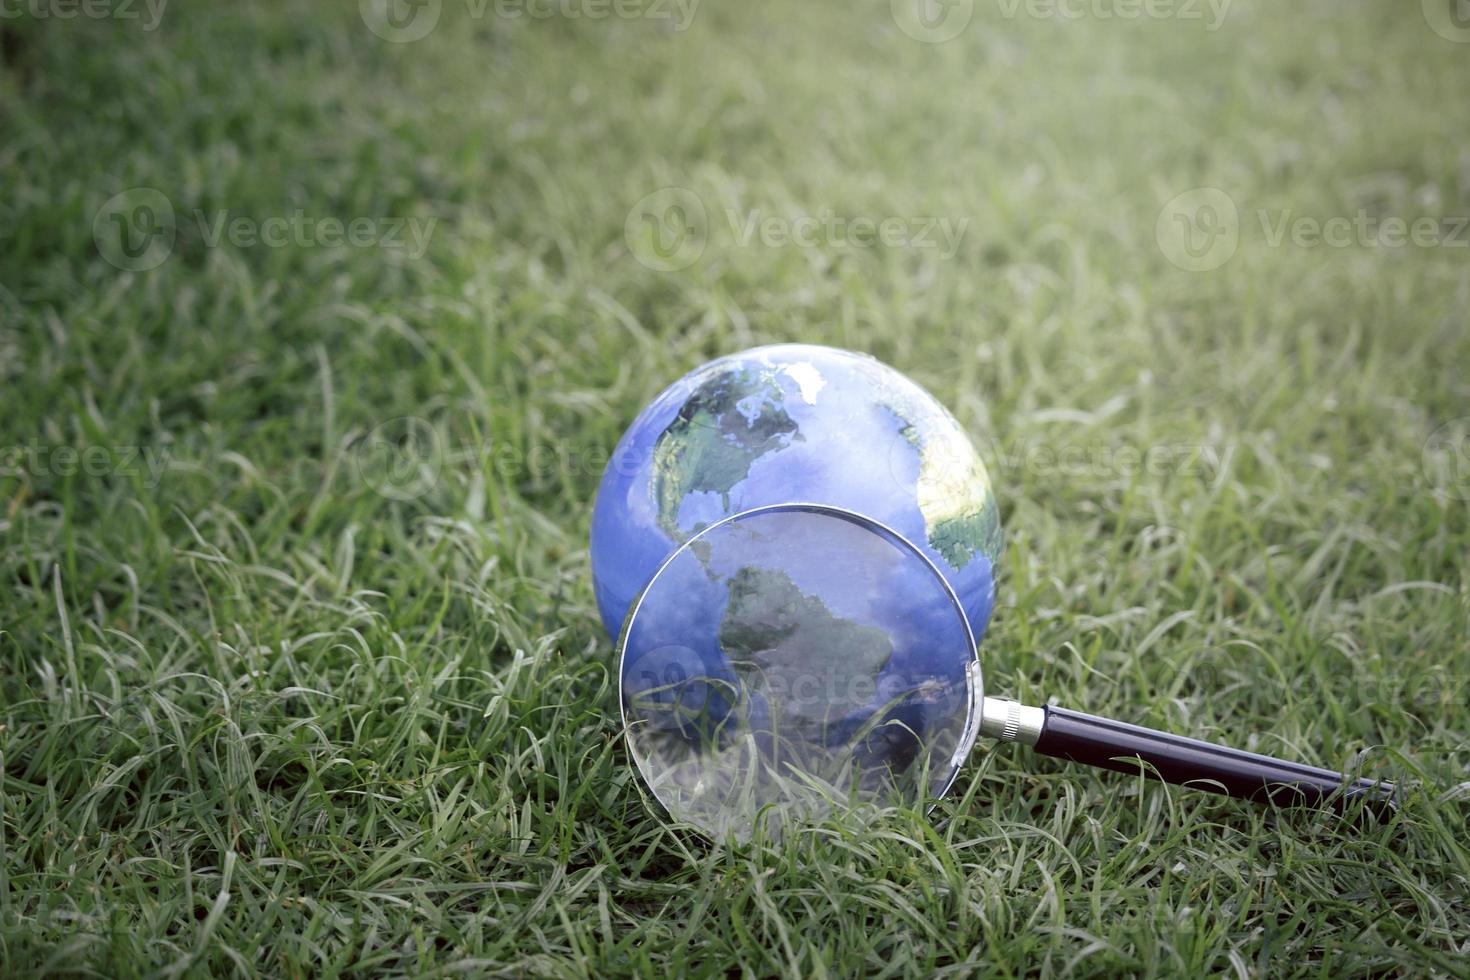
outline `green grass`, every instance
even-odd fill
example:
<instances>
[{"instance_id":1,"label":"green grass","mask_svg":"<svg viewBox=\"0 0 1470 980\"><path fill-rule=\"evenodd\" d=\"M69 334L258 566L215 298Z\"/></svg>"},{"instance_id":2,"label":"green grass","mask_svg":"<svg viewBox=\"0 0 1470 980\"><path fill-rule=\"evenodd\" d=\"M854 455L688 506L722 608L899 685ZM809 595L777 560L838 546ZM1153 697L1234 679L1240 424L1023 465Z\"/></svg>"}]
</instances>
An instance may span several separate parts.
<instances>
[{"instance_id":1,"label":"green grass","mask_svg":"<svg viewBox=\"0 0 1470 980\"><path fill-rule=\"evenodd\" d=\"M1470 509L1463 418L1470 414L1470 248L1272 245L1259 216L1470 216L1466 47L1431 32L1418 3L1235 1L1219 31L1182 19L1041 20L988 0L953 41L921 44L900 31L886 3L703 3L684 31L654 19L474 18L455 0L425 40L390 45L365 28L356 3L170 4L155 31L129 20L25 16L0 22L0 772L0 974L145 974L906 975L1470 974ZM1364 832L1329 815L1275 811L1040 759L1014 748L978 751L932 819L900 811L861 831L835 826L749 850L708 845L664 823L640 793L619 735L611 654L592 605L585 536L601 462L637 409L668 381L717 353L787 339L870 351L928 386L973 433L996 477L1007 543L996 618L984 643L988 688L1403 782L1402 813ZM969 221L958 248L744 245L726 216L821 214ZM194 213L265 219L437 219L427 249L214 243ZM664 186L686 187L708 208L707 247L689 268L663 273L636 262L623 226L636 201ZM1239 249L1209 272L1176 268L1155 237L1164 204L1195 187L1221 188L1239 209ZM109 197L136 186L161 192L178 219L174 248L156 269L130 273L106 261ZM373 431L414 435L426 467L386 470Z\"/></svg>"}]
</instances>

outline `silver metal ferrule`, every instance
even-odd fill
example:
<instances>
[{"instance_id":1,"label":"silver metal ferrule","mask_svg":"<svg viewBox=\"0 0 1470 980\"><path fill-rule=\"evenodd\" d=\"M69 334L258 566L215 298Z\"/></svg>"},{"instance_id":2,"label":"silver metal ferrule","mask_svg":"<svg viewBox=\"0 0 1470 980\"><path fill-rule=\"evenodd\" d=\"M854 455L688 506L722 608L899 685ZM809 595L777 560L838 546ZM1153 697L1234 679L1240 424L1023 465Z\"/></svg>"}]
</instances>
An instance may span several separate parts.
<instances>
[{"instance_id":1,"label":"silver metal ferrule","mask_svg":"<svg viewBox=\"0 0 1470 980\"><path fill-rule=\"evenodd\" d=\"M1023 705L1013 700L985 697L982 703L980 734L1003 741L1015 741L1032 747L1039 740L1045 718L1044 709Z\"/></svg>"}]
</instances>

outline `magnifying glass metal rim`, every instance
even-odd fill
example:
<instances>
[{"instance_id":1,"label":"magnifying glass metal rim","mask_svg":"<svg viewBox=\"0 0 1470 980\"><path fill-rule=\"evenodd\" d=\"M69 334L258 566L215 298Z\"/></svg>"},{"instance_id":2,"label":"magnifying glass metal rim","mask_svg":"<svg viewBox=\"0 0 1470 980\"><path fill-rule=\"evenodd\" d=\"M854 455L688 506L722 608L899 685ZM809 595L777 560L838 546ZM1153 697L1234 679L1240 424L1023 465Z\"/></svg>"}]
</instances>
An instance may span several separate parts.
<instances>
[{"instance_id":1,"label":"magnifying glass metal rim","mask_svg":"<svg viewBox=\"0 0 1470 980\"><path fill-rule=\"evenodd\" d=\"M628 639L639 610L661 576L696 542L726 526L763 515L781 513L808 513L844 520L862 529L879 533L897 548L918 558L941 586L964 630L963 634L970 653L965 671L968 700L966 717L956 748L949 761L949 777L924 807L928 814L953 786L981 731L983 695L983 679L978 647L969 619L955 590L934 562L903 535L888 525L853 510L832 505L809 502L792 502L754 507L725 517L701 529L684 540L663 561L640 591L625 617L617 643L619 716L625 744L646 787L671 819L697 826L675 815L653 786L640 755L634 748L623 691Z\"/></svg>"}]
</instances>

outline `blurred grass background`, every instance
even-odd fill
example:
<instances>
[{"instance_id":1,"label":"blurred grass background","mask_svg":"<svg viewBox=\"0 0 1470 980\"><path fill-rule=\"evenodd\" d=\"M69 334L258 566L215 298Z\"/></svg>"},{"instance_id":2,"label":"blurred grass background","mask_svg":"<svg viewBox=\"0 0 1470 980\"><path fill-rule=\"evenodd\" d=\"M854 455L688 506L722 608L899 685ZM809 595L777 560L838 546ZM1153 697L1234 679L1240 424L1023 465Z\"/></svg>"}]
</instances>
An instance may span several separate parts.
<instances>
[{"instance_id":1,"label":"blurred grass background","mask_svg":"<svg viewBox=\"0 0 1470 980\"><path fill-rule=\"evenodd\" d=\"M1434 3L1236 1L1126 20L1105 0L1039 18L1034 3L985 0L925 12L969 19L943 44L918 40L903 2L640 4L599 20L571 0L546 17L446 0L422 40L390 42L378 3L168 4L64 19L39 0L0 19L0 791L0 973L669 975L1465 974L1470 948L1470 560L1468 335L1470 175L1470 47L1435 31ZM609 643L596 622L586 560L587 517L602 463L626 423L660 387L711 355L787 339L869 351L927 385L971 430L996 478L1008 543L996 619L984 646L990 688L1404 782L1406 805L1394 824L1362 831L1326 815L1279 813L999 750L978 752L932 820L904 812L862 835L836 827L752 852L705 845L665 825L640 796L619 737ZM736 223L823 214L966 222L958 249L742 243ZM433 223L426 249L210 243L219 214L257 225L282 216ZM697 262L671 273L647 267L625 226L646 195L671 186L694 194L709 216ZM1219 267L1194 272L1171 261L1166 204L1200 187L1219 188L1236 210L1237 248ZM1439 246L1273 244L1266 228L1289 216L1434 218ZM119 269L113 198L140 187L167 200L175 234L156 269Z\"/></svg>"}]
</instances>

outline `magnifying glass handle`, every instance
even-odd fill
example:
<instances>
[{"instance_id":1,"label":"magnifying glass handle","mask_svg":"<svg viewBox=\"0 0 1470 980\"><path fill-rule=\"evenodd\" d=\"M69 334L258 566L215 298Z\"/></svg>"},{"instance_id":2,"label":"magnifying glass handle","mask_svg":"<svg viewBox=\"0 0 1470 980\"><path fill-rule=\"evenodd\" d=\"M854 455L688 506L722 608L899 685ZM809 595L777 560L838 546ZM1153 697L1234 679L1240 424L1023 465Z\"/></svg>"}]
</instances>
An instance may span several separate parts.
<instances>
[{"instance_id":1,"label":"magnifying glass handle","mask_svg":"<svg viewBox=\"0 0 1470 980\"><path fill-rule=\"evenodd\" d=\"M1331 806L1341 812L1358 801L1385 817L1396 808L1393 785L1364 778L1348 780L1342 773L1222 746L1054 706L1037 709L1000 701L994 708L999 720L981 728L996 736L1029 743L1041 754L1122 772L1139 772L1139 759L1146 763L1145 774L1175 784L1282 806Z\"/></svg>"}]
</instances>

